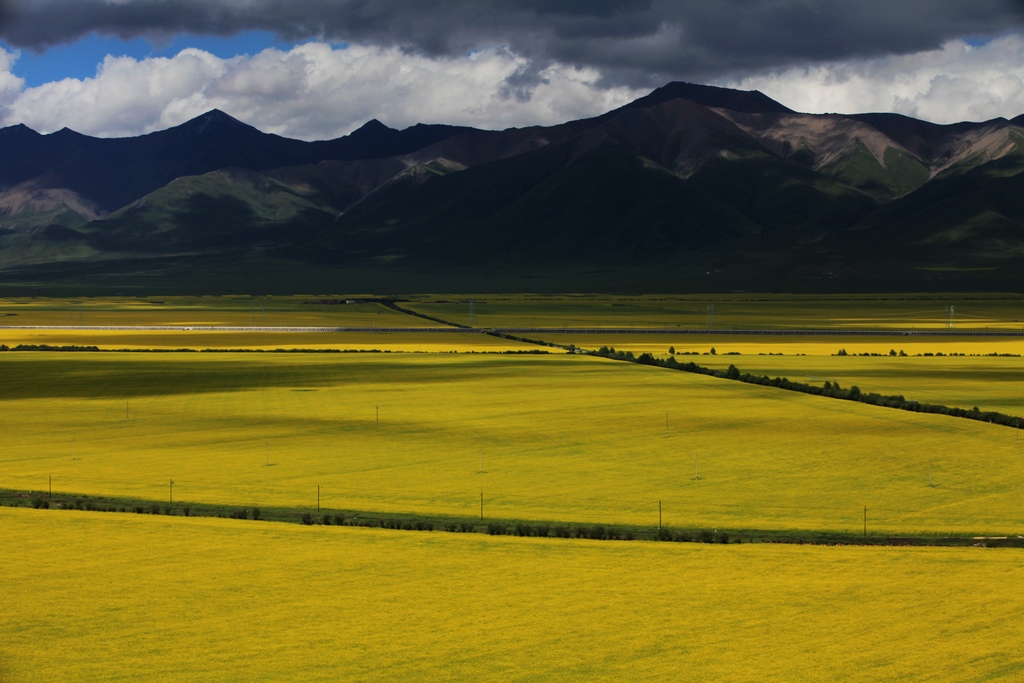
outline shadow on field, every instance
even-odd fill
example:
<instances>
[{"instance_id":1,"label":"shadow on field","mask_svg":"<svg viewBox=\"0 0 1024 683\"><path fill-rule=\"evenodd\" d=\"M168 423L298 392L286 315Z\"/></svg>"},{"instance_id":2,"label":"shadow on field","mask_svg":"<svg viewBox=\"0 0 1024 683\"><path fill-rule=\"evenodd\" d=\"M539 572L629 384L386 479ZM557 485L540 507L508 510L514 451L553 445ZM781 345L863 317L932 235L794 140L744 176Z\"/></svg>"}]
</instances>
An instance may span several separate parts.
<instances>
[{"instance_id":1,"label":"shadow on field","mask_svg":"<svg viewBox=\"0 0 1024 683\"><path fill-rule=\"evenodd\" d=\"M419 360L415 363L389 362L361 356L357 362L338 362L337 358L319 357L312 359L308 354L251 354L255 357L240 359L234 354L205 354L195 360L136 354L129 358L122 354L66 354L61 357L32 357L37 352L0 354L0 394L6 399L67 398L97 398L227 392L279 387L295 387L299 391L315 391L314 387L415 382L419 384L476 381L513 374L526 360L491 357L484 363L459 363Z\"/></svg>"}]
</instances>

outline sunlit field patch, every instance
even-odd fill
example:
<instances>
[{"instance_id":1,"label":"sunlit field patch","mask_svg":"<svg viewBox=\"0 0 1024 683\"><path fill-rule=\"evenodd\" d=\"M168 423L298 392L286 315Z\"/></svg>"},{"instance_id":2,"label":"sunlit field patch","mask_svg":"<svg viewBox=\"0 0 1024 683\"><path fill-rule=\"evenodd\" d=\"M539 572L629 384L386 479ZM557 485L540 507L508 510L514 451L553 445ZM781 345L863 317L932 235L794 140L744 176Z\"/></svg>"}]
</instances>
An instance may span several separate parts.
<instances>
[{"instance_id":1,"label":"sunlit field patch","mask_svg":"<svg viewBox=\"0 0 1024 683\"><path fill-rule=\"evenodd\" d=\"M638 354L647 352L659 357L667 358L670 347L678 353L708 354L713 348L719 356L734 352L746 355L773 354L819 356L834 356L842 349L853 356L865 353L888 355L890 351L902 351L911 356L930 353L977 355L1000 354L1024 355L1024 337L992 337L906 336L898 335L874 337L848 335L832 336L785 336L763 335L697 334L616 334L604 333L582 334L542 333L533 336L548 342L564 345L571 344L583 349L598 349L603 345Z\"/></svg>"},{"instance_id":2,"label":"sunlit field patch","mask_svg":"<svg viewBox=\"0 0 1024 683\"><path fill-rule=\"evenodd\" d=\"M1024 675L1020 591L1024 570L1020 550L674 544L518 538L181 518L0 508L5 551L1 554L0 679L14 683L37 680L104 681L162 680L388 681L629 680L943 681L1014 680Z\"/></svg>"},{"instance_id":3,"label":"sunlit field patch","mask_svg":"<svg viewBox=\"0 0 1024 683\"><path fill-rule=\"evenodd\" d=\"M0 487L42 490L52 475L55 491L164 499L173 478L175 500L245 505L316 506L318 485L327 508L476 516L482 491L487 517L655 525L661 500L667 526L861 531L866 506L869 534L1024 532L1023 465L1011 429L979 422L850 403L686 373L574 355L495 356L404 354L153 354L8 352L0 355L0 407L5 425L0 450Z\"/></svg>"},{"instance_id":4,"label":"sunlit field patch","mask_svg":"<svg viewBox=\"0 0 1024 683\"><path fill-rule=\"evenodd\" d=\"M733 364L743 373L787 378L792 381L821 386L826 381L848 388L855 385L865 392L904 396L908 399L945 405L1020 414L1024 411L1024 357L1024 339L1008 338L889 337L876 339L861 337L816 337L795 341L774 337L747 338L719 335L698 338L667 335L545 335L544 339L561 344L573 344L583 349L595 349L606 346L638 355L646 352L664 360L674 351L679 362L692 362L709 368L724 369Z\"/></svg>"}]
</instances>

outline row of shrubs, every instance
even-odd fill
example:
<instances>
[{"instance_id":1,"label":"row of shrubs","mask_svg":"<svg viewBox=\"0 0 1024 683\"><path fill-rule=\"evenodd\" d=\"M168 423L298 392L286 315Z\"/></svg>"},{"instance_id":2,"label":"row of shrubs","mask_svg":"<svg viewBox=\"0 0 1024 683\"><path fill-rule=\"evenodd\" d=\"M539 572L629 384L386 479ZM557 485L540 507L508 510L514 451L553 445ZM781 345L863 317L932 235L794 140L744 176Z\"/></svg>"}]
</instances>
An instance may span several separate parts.
<instances>
[{"instance_id":1,"label":"row of shrubs","mask_svg":"<svg viewBox=\"0 0 1024 683\"><path fill-rule=\"evenodd\" d=\"M335 525L340 526L345 525L346 520L344 516L340 514L334 515L323 515L318 521L311 513L305 512L301 514L301 523L305 525L312 525L316 524L329 525Z\"/></svg>"},{"instance_id":2,"label":"row of shrubs","mask_svg":"<svg viewBox=\"0 0 1024 683\"><path fill-rule=\"evenodd\" d=\"M740 372L734 364L724 371L705 367L692 362L680 363L673 356L663 361L646 352L637 357L630 352L617 351L613 348L602 347L594 354L611 359L655 366L765 386L769 386L808 394L858 402L913 412L939 414L993 423L1012 427L1018 424L1019 417L993 411L981 411L977 406L969 410L961 408L908 400L903 395L883 395L876 393L864 393L856 386L841 388L838 382L825 382L823 386L791 381L783 377L772 378L766 375L755 375Z\"/></svg>"},{"instance_id":3,"label":"row of shrubs","mask_svg":"<svg viewBox=\"0 0 1024 683\"><path fill-rule=\"evenodd\" d=\"M533 525L522 523L510 524L494 521L487 524L486 533L493 535L512 535L520 537L540 537L575 538L597 540L635 540L635 535L632 530L623 531L598 525L589 526ZM301 514L301 524L372 526L389 529L413 531L434 531L434 524L426 521L389 519L375 520L348 520L341 514L332 515L327 514L318 519L307 511ZM110 512L134 512L138 514L156 514L174 515L176 509L169 505L154 504L130 508L111 506L107 507L78 499L60 504L63 509L73 509ZM729 543L729 535L725 532L705 530L691 534L687 532L674 532L664 527L657 531L655 540L673 542ZM246 520L260 520L262 515L260 508L243 508L230 512L228 518ZM477 525L468 522L445 522L444 530L454 533L474 533ZM46 509L51 507L48 499L37 497L32 500L33 507ZM190 516L191 508L185 505L182 509L184 516Z\"/></svg>"},{"instance_id":4,"label":"row of shrubs","mask_svg":"<svg viewBox=\"0 0 1024 683\"><path fill-rule=\"evenodd\" d=\"M92 352L101 350L95 346L88 346L68 345L60 346L45 344L19 344L15 347L11 348L4 344L0 344L0 352L5 351L66 351L70 352L79 351Z\"/></svg>"},{"instance_id":5,"label":"row of shrubs","mask_svg":"<svg viewBox=\"0 0 1024 683\"><path fill-rule=\"evenodd\" d=\"M967 354L960 352L952 352L948 353L938 352L925 352L923 353L913 354L917 357L963 357L967 356L976 357L1021 357L1021 354L1011 353L1000 353L994 352L987 354ZM859 354L850 354L843 347L833 356L849 356L882 357L886 356L893 357L909 357L907 353L902 349L897 353L893 348L887 354L863 352Z\"/></svg>"},{"instance_id":6,"label":"row of shrubs","mask_svg":"<svg viewBox=\"0 0 1024 683\"><path fill-rule=\"evenodd\" d=\"M631 530L621 530L600 525L586 526L565 526L533 525L518 523L513 525L495 521L488 523L486 530L489 535L512 535L522 537L532 536L539 537L574 538L596 540L635 540L635 533ZM705 530L691 534L687 532L674 532L663 526L656 533L655 540L662 541L718 543L729 543L729 536L726 532Z\"/></svg>"},{"instance_id":7,"label":"row of shrubs","mask_svg":"<svg viewBox=\"0 0 1024 683\"><path fill-rule=\"evenodd\" d=\"M270 350L264 349L241 348L237 349L217 348L196 349L190 348L133 348L101 349L96 346L34 344L19 344L13 348L0 343L0 352L7 351L47 351L70 352L94 352L129 353L335 353L391 353L391 350L369 349L325 349L279 348Z\"/></svg>"},{"instance_id":8,"label":"row of shrubs","mask_svg":"<svg viewBox=\"0 0 1024 683\"><path fill-rule=\"evenodd\" d=\"M53 509L74 509L86 511L115 512L133 512L137 514L168 515L177 515L178 508L171 505L150 504L145 506L141 505L133 506L106 506L89 501L77 499L55 504ZM226 515L228 518L260 520L263 513L257 506L250 510L244 508L232 511ZM49 509L51 505L48 499L38 496L32 499L32 506L38 509ZM184 506L180 509L183 516L191 516L191 506ZM219 517L225 517L224 513L219 515ZM331 524L330 520L323 523Z\"/></svg>"},{"instance_id":9,"label":"row of shrubs","mask_svg":"<svg viewBox=\"0 0 1024 683\"><path fill-rule=\"evenodd\" d=\"M674 532L664 526L658 530L655 540L669 542L689 542L718 543L725 544L729 543L730 538L728 532L720 531L703 530L692 534L687 532ZM736 542L740 542L738 538Z\"/></svg>"}]
</instances>

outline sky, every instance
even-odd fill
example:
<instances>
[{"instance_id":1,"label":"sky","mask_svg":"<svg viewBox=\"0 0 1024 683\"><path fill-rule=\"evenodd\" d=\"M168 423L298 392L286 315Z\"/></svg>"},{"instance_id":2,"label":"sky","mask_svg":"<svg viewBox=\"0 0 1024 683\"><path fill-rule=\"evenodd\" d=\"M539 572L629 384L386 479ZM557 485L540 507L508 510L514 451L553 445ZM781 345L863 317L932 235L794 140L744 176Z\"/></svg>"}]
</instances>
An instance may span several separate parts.
<instances>
[{"instance_id":1,"label":"sky","mask_svg":"<svg viewBox=\"0 0 1024 683\"><path fill-rule=\"evenodd\" d=\"M759 90L795 110L813 113L891 111L941 123L1017 116L1024 113L1024 0L0 0L0 127L22 123L44 134L66 127L101 138L136 135L177 125L216 107L267 132L308 140L336 138L375 118L397 129L423 122L493 128L551 124L601 114L675 80Z\"/></svg>"}]
</instances>

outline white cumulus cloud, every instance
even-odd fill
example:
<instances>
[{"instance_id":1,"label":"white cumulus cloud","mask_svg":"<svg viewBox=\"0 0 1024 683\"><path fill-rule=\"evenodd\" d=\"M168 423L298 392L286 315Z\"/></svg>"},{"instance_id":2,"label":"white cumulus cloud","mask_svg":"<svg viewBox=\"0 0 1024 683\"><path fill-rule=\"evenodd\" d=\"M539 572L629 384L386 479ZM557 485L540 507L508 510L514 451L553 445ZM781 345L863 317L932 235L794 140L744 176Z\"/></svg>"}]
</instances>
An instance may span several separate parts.
<instances>
[{"instance_id":1,"label":"white cumulus cloud","mask_svg":"<svg viewBox=\"0 0 1024 683\"><path fill-rule=\"evenodd\" d=\"M498 129L514 126L547 125L602 113L643 95L645 91L604 85L599 70L556 63L535 75L528 60L504 48L491 48L456 57L433 57L405 52L399 48L359 45L343 47L312 41L286 51L275 49L226 59L189 47L172 57L106 57L91 78L59 80L28 88L16 74L17 52L0 49L0 125L23 123L43 133L68 127L86 134L107 137L136 135L176 125L216 107L267 132L303 139L325 139L344 135L373 117L399 129L416 123L444 123ZM836 62L787 69L717 84L746 89L758 89L799 112L843 112L892 111L941 123L1015 116L1024 112L1024 38L1013 33L976 47L961 40L948 41L938 50L873 59ZM524 98L520 81L527 81L529 96Z\"/></svg>"},{"instance_id":2,"label":"white cumulus cloud","mask_svg":"<svg viewBox=\"0 0 1024 683\"><path fill-rule=\"evenodd\" d=\"M399 49L365 46L336 47L323 43L307 43L285 51L275 49L224 59L198 49L185 49L173 57L140 59L107 56L92 78L60 80L27 89L11 72L17 53L0 53L0 104L5 126L20 122L43 133L67 127L87 134L106 137L135 135L176 125L216 107L267 132L305 139L324 139L344 135L373 117L399 129L417 123L445 123L490 128L556 123L605 112L644 93L623 87L602 88L597 71L556 64L545 69L528 99L509 96L505 81L523 69L526 61L503 49L482 50L459 58L433 58L408 54ZM5 77L14 85L4 90Z\"/></svg>"},{"instance_id":3,"label":"white cumulus cloud","mask_svg":"<svg viewBox=\"0 0 1024 683\"><path fill-rule=\"evenodd\" d=\"M940 49L906 55L894 55L875 59L828 63L802 68L793 68L739 80L723 81L722 85L747 89L757 89L793 109L814 113L836 112L841 113L894 112L939 123L950 123L967 120L978 121L1001 117L1011 118L1024 113L1024 36L1011 34L978 46L959 40L948 41Z\"/></svg>"}]
</instances>

